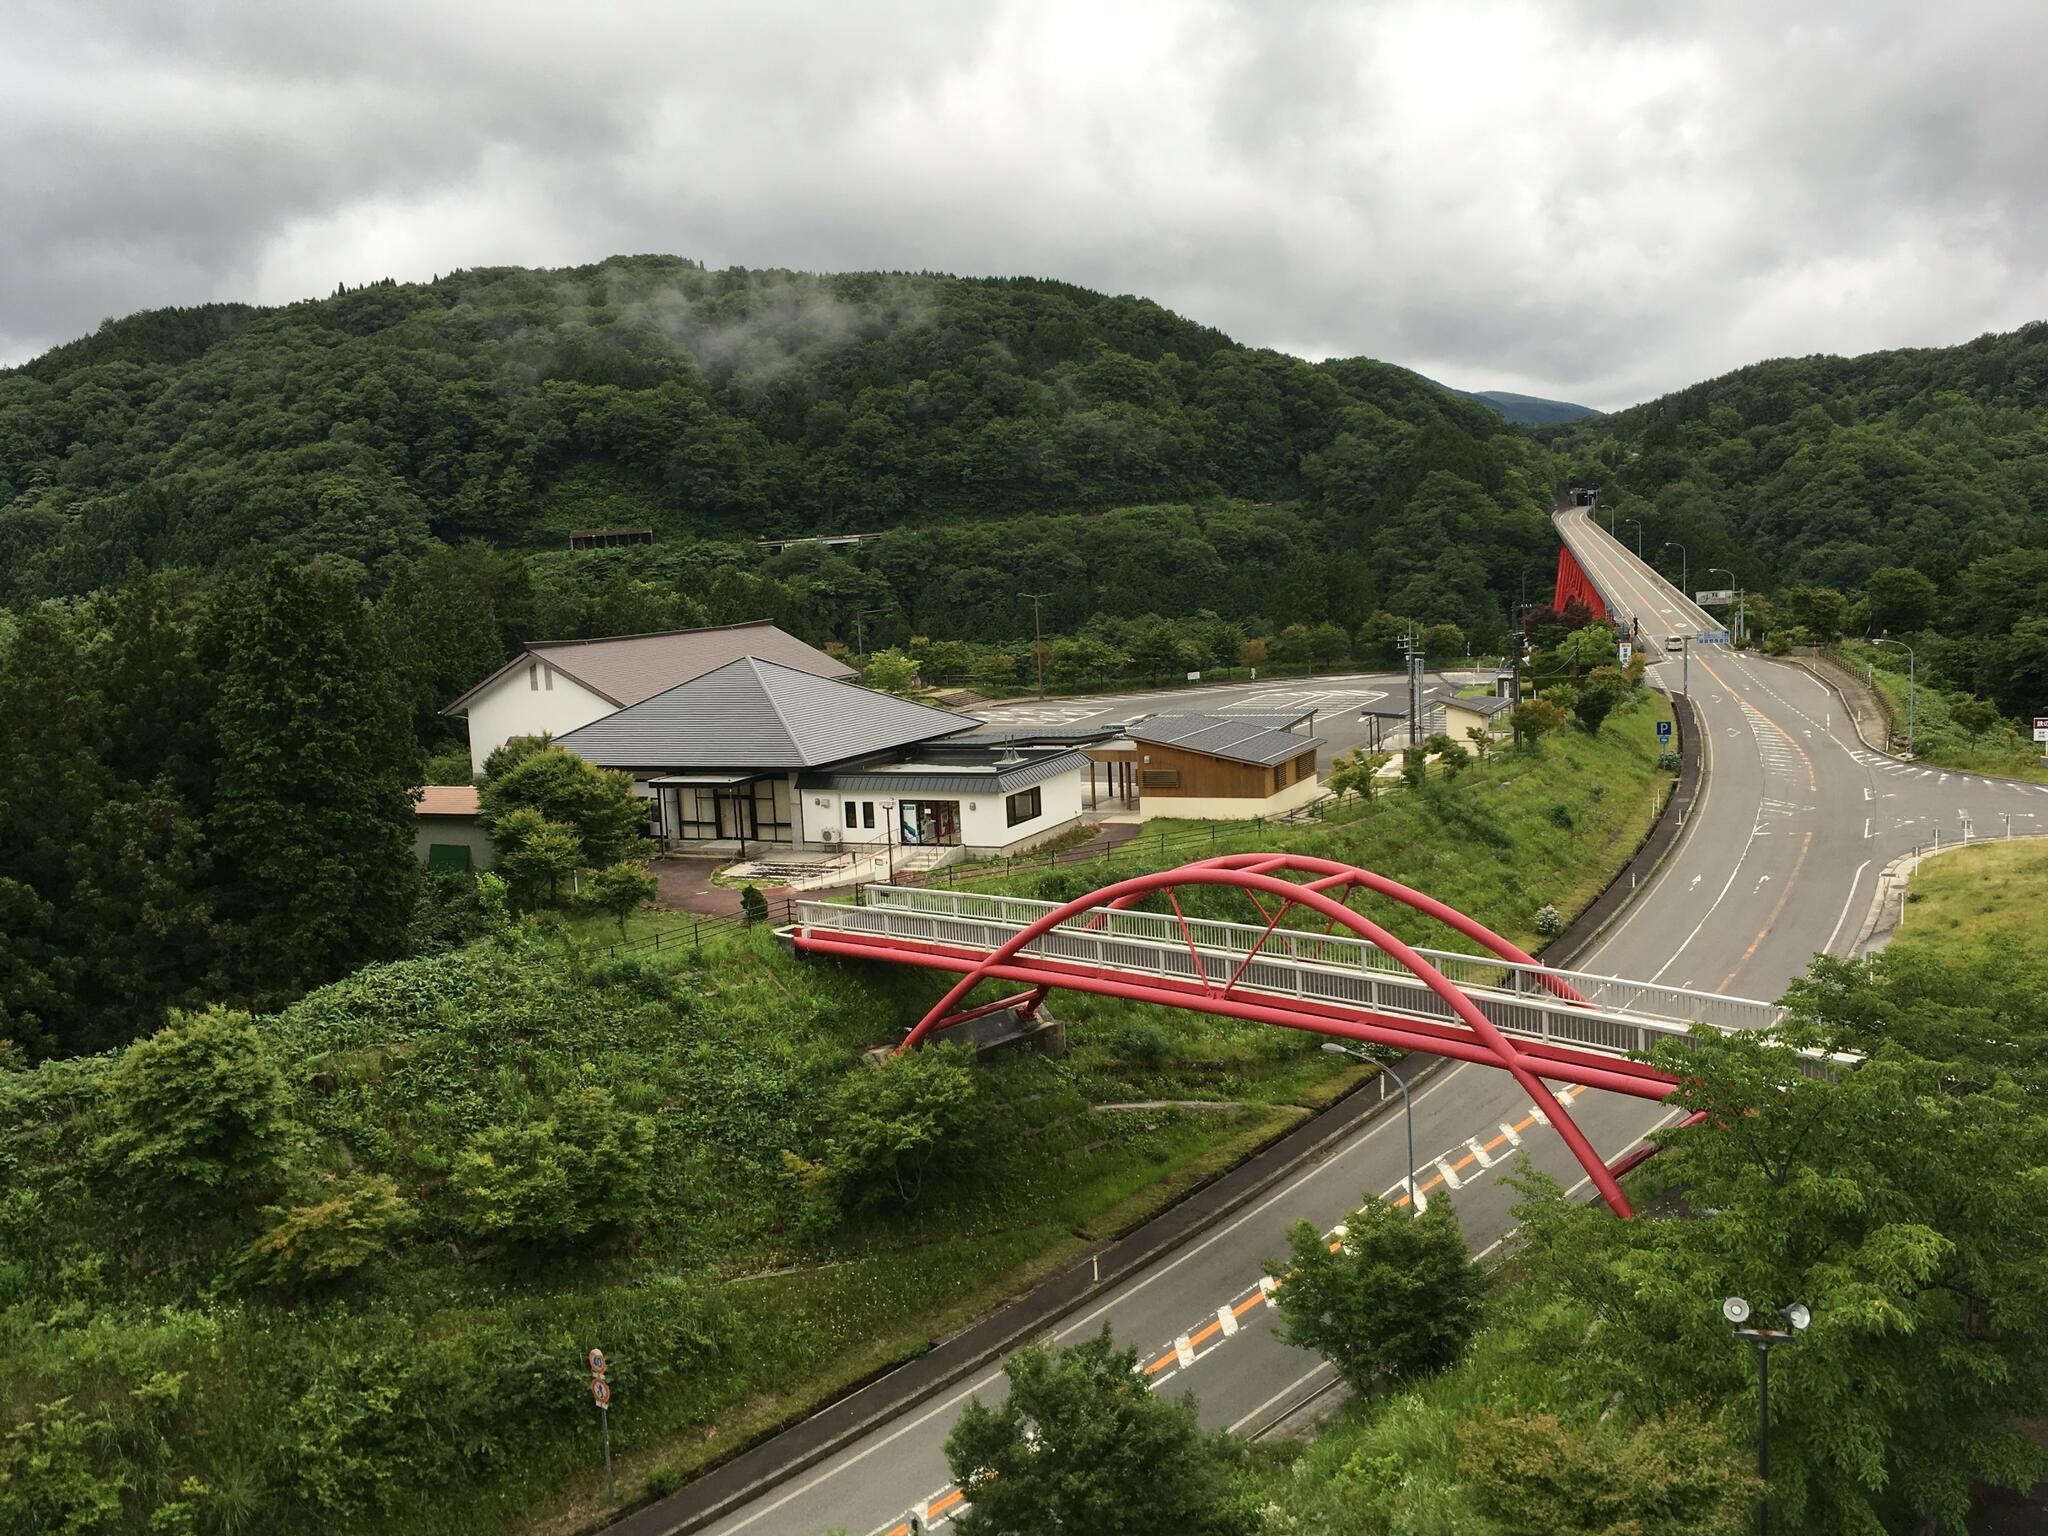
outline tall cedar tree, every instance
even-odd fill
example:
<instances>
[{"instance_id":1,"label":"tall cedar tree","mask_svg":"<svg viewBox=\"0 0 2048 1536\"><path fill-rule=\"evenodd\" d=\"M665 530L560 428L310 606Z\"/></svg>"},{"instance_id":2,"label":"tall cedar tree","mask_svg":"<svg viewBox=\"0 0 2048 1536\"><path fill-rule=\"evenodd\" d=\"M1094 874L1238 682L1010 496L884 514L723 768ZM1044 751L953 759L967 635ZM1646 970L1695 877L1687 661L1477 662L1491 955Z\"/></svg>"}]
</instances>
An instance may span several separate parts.
<instances>
[{"instance_id":1,"label":"tall cedar tree","mask_svg":"<svg viewBox=\"0 0 2048 1536\"><path fill-rule=\"evenodd\" d=\"M216 714L221 760L211 827L216 854L228 865L221 905L241 929L243 969L255 1000L273 1001L335 977L366 961L400 953L420 874L411 843L411 801L417 757L410 726L364 604L349 582L333 572L277 559L258 583L225 589L220 600L226 660Z\"/></svg>"}]
</instances>

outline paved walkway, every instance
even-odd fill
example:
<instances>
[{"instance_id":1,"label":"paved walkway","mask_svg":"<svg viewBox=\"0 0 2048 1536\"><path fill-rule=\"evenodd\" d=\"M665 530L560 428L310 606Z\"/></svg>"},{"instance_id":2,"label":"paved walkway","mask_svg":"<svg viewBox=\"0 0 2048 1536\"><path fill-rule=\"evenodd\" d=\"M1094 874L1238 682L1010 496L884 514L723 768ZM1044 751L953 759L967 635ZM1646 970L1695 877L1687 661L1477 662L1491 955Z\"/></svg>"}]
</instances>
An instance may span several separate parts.
<instances>
[{"instance_id":1,"label":"paved walkway","mask_svg":"<svg viewBox=\"0 0 2048 1536\"><path fill-rule=\"evenodd\" d=\"M735 916L742 910L739 890L715 883L711 876L732 860L709 856L669 855L656 858L650 865L659 886L653 905L659 909L717 916ZM1143 830L1136 822L1113 822L1101 825L1087 841L1058 852L1059 864L1078 863L1097 858L1134 839ZM830 900L853 889L850 885L801 892L803 900ZM763 885L763 893L775 905L786 892L782 887ZM933 871L924 877L924 883L945 883L944 871ZM987 873L999 866L982 866L973 873Z\"/></svg>"}]
</instances>

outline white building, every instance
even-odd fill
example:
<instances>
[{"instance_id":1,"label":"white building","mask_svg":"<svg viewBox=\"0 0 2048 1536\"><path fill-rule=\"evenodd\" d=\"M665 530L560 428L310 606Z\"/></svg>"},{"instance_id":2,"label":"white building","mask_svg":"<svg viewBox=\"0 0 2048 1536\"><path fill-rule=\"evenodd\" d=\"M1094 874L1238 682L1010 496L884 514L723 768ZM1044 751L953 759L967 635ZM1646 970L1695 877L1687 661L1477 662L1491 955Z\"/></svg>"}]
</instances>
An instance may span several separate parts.
<instances>
[{"instance_id":1,"label":"white building","mask_svg":"<svg viewBox=\"0 0 2048 1536\"><path fill-rule=\"evenodd\" d=\"M545 734L560 737L745 656L755 656L823 678L843 679L855 676L854 669L763 620L750 623L580 641L528 642L519 654L447 707L442 713L467 717L473 772L480 774L487 754L512 737Z\"/></svg>"},{"instance_id":2,"label":"white building","mask_svg":"<svg viewBox=\"0 0 2048 1536\"><path fill-rule=\"evenodd\" d=\"M562 735L558 744L604 767L631 772L642 793L656 800L659 836L670 849L744 852L761 843L816 850L856 845L959 848L970 857L1016 852L1056 835L1079 822L1087 758L1070 747L959 739L981 727L979 721L754 656L746 656Z\"/></svg>"}]
</instances>

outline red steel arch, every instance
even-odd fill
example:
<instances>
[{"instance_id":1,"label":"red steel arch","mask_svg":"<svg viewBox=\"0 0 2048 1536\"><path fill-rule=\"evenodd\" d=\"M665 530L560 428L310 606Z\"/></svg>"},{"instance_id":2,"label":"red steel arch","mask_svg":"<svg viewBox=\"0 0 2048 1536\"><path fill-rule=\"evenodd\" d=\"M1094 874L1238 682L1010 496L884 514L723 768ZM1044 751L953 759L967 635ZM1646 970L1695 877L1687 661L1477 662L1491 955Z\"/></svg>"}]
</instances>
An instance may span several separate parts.
<instances>
[{"instance_id":1,"label":"red steel arch","mask_svg":"<svg viewBox=\"0 0 2048 1536\"><path fill-rule=\"evenodd\" d=\"M1332 895L1362 889L1393 899L1446 924L1505 961L1541 967L1539 962L1504 937L1436 899L1364 868L1296 854L1257 853L1221 856L1121 881L1052 909L986 953L847 934L796 934L799 949L922 965L964 973L909 1033L899 1050L911 1049L936 1030L1005 1006L1028 1013L1055 987L1241 1018L1491 1065L1507 1071L1539 1105L1612 1209L1625 1218L1632 1213L1616 1179L1542 1079L1574 1083L1661 1101L1676 1084L1671 1076L1636 1062L1555 1046L1511 1041L1445 975L1406 943ZM1326 935L1341 927L1370 941L1424 983L1450 1010L1458 1024L1441 1025L1353 1007L1238 992L1236 985L1265 943L1284 943L1297 953L1320 937L1278 927L1295 907L1324 919ZM1098 914L1091 926L1153 893L1165 893L1188 941L1197 981L1117 972L1020 953L1048 931L1090 911ZM1227 979L1208 976L1175 892L1184 885L1227 887L1245 892L1262 915L1265 931ZM964 1012L955 1011L975 986L987 980L1023 981L1032 990ZM1582 1004L1586 1001L1558 976L1544 974L1543 983L1555 996ZM1281 878L1281 870L1312 876L1300 881Z\"/></svg>"}]
</instances>

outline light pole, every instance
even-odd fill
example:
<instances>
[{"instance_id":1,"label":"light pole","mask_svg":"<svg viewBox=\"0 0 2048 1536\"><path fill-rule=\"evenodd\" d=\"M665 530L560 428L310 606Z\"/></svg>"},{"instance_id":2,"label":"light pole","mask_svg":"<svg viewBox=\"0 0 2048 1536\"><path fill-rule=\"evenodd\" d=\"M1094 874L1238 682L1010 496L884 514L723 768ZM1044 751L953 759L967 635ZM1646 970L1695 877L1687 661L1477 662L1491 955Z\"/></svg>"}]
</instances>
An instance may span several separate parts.
<instances>
[{"instance_id":1,"label":"light pole","mask_svg":"<svg viewBox=\"0 0 2048 1536\"><path fill-rule=\"evenodd\" d=\"M1636 528L1637 556L1640 561L1642 552L1643 526L1640 519L1632 518L1624 520L1631 523Z\"/></svg>"},{"instance_id":2,"label":"light pole","mask_svg":"<svg viewBox=\"0 0 2048 1536\"><path fill-rule=\"evenodd\" d=\"M1745 612L1746 590L1738 584L1734 573L1730 568L1708 567L1709 576L1718 571L1728 576L1732 587L1736 589L1738 607L1735 631L1735 643L1739 647L1743 644L1745 636Z\"/></svg>"},{"instance_id":3,"label":"light pole","mask_svg":"<svg viewBox=\"0 0 2048 1536\"><path fill-rule=\"evenodd\" d=\"M1660 548L1660 555L1663 548L1677 547L1681 550L1682 562L1682 570L1680 586L1682 595L1690 590L1689 585L1689 555L1684 545L1675 541L1666 541Z\"/></svg>"},{"instance_id":4,"label":"light pole","mask_svg":"<svg viewBox=\"0 0 2048 1536\"><path fill-rule=\"evenodd\" d=\"M1756 1350L1759 1372L1759 1409L1758 1470L1765 1487L1760 1497L1758 1516L1758 1536L1768 1536L1769 1527L1768 1386L1768 1362L1770 1347L1791 1341L1811 1324L1811 1312L1805 1304L1796 1302L1779 1310L1789 1326L1788 1330L1745 1327L1751 1316L1751 1305L1741 1296L1730 1296L1722 1304L1723 1317L1731 1324L1734 1337L1752 1342Z\"/></svg>"},{"instance_id":5,"label":"light pole","mask_svg":"<svg viewBox=\"0 0 2048 1536\"><path fill-rule=\"evenodd\" d=\"M1035 593L1019 593L1018 597L1032 601L1034 617L1034 644L1033 651L1036 670L1037 694L1041 700L1045 697L1044 674L1044 663L1040 616L1040 602L1053 594L1049 592Z\"/></svg>"},{"instance_id":6,"label":"light pole","mask_svg":"<svg viewBox=\"0 0 2048 1536\"><path fill-rule=\"evenodd\" d=\"M1404 1079L1392 1066L1365 1052L1337 1042L1324 1042L1322 1049L1325 1053L1341 1055L1380 1065L1383 1071L1395 1081L1403 1096L1407 1143L1407 1163L1404 1177L1410 1200L1411 1215L1420 1206L1421 1196L1414 1176L1415 1162L1413 1117L1413 1102Z\"/></svg>"},{"instance_id":7,"label":"light pole","mask_svg":"<svg viewBox=\"0 0 2048 1536\"><path fill-rule=\"evenodd\" d=\"M1889 645L1908 650L1909 662L1908 734L1908 757L1915 756L1914 743L1916 691L1917 658L1914 648L1905 642L1879 636L1873 643L1879 646Z\"/></svg>"},{"instance_id":8,"label":"light pole","mask_svg":"<svg viewBox=\"0 0 2048 1536\"><path fill-rule=\"evenodd\" d=\"M866 617L890 612L891 608L886 606L858 610L855 615L856 623L856 657L864 656L864 621Z\"/></svg>"}]
</instances>

